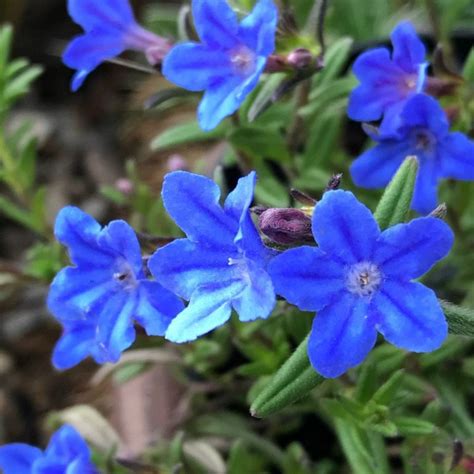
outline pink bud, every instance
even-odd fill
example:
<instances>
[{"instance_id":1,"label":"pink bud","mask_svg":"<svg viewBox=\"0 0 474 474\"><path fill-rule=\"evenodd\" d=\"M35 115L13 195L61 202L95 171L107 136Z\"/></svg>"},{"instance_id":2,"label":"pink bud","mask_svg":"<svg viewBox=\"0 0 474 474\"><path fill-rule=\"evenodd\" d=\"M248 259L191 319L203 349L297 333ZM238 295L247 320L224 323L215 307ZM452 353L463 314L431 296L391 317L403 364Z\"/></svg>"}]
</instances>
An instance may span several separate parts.
<instances>
[{"instance_id":1,"label":"pink bud","mask_svg":"<svg viewBox=\"0 0 474 474\"><path fill-rule=\"evenodd\" d=\"M119 178L115 183L115 188L120 192L125 195L130 195L132 194L134 190L134 186L131 180L130 180L126 178Z\"/></svg>"},{"instance_id":2,"label":"pink bud","mask_svg":"<svg viewBox=\"0 0 474 474\"><path fill-rule=\"evenodd\" d=\"M289 208L277 209L279 208L272 208L264 211L259 217L259 227L263 234L276 243L285 245L313 241L311 229L311 218L299 209Z\"/></svg>"}]
</instances>

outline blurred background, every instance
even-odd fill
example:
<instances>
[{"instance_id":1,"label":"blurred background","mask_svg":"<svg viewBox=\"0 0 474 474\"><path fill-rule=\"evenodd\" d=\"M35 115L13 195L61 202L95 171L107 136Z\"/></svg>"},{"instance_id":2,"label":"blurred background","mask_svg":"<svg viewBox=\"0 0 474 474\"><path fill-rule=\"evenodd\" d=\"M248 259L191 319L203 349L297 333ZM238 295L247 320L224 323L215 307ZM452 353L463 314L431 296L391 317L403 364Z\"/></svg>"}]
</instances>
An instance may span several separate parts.
<instances>
[{"instance_id":1,"label":"blurred background","mask_svg":"<svg viewBox=\"0 0 474 474\"><path fill-rule=\"evenodd\" d=\"M74 422L99 449L102 464L116 448L119 458L131 460L145 452L145 464L159 466L163 471L125 463L137 472L172 472L163 467L189 462L184 472L263 472L310 473L352 472L337 440L343 436L329 425L326 408L307 401L273 420L256 421L247 416L249 390L275 371L309 330L312 314L300 314L293 308L278 307L279 318L263 327L257 322L244 327L236 322L187 347L169 347L160 340L141 338L117 366L98 368L91 360L60 374L50 364L51 351L61 331L44 306L49 281L67 261L62 248L53 242L51 229L58 209L73 203L103 222L125 217L137 230L161 237L177 236L177 230L164 213L159 194L163 175L170 170L188 169L216 178L224 188L231 188L242 173L238 137L218 132L206 135L197 131L194 121L198 95L180 95L158 75L109 63L98 68L75 95L69 89L72 72L61 63L61 53L69 40L81 30L67 15L65 0L0 0L0 23L14 26L11 58L26 58L41 69L32 69L23 92L11 103L1 102L0 136L22 130L14 147L20 154L30 177L16 190L4 183L0 193L0 444L19 440L43 446L52 429L63 422ZM266 149L267 156L254 159L260 178L257 199L260 205L282 207L290 205L289 188L295 186L318 198L333 173L346 172L349 162L367 146L361 127L345 118L348 94L355 83L349 68L357 54L373 45L388 44L389 32L400 19L411 19L432 53L437 43L442 43L444 55L435 65L447 74L461 74L469 54L474 82L474 0L333 0L329 3L325 36L329 48L328 69L311 83L314 88L304 113L303 135L289 144L289 154L299 157L295 174L282 172L282 152ZM426 359L427 378L416 388L418 408L441 399L457 425L429 443L423 436L403 447L396 436L387 446L392 472L403 472L408 459L442 453L438 465L448 465L456 454L453 440L462 437L468 445L474 438L472 391L452 379L440 399L432 395L436 385ZM179 39L185 11L180 2L133 1L137 18L156 32ZM429 277L442 296L474 306L473 264L458 272L454 260ZM473 183L465 183L455 188L448 186L442 192L460 201L459 228L467 237L474 228ZM309 0L281 1L297 30L306 25L314 3ZM470 373L458 372L465 386L474 377L471 342L455 342L448 354L460 354L458 362ZM259 126L276 119L278 131L285 126L287 108L293 109L294 96L290 93L266 113ZM472 134L474 105L448 104L460 127ZM378 194L359 189L359 196L373 206ZM386 361L395 354L381 353L374 356ZM245 11L252 1L234 2ZM186 454L176 462L176 445ZM348 388L354 381L350 377L340 383ZM343 187L352 187L347 172ZM402 364L419 364L407 357ZM453 369L449 362L438 371ZM152 252L153 241L144 247ZM322 396L335 388L324 388Z\"/></svg>"}]
</instances>

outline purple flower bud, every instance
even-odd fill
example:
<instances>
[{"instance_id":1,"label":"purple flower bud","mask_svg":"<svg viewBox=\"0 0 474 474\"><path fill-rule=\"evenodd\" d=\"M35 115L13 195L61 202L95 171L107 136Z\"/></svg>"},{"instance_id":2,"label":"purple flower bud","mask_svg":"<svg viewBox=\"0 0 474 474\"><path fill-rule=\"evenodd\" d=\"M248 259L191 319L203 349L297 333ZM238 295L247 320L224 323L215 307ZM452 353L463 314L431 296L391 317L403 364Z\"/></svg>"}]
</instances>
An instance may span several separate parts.
<instances>
[{"instance_id":1,"label":"purple flower bud","mask_svg":"<svg viewBox=\"0 0 474 474\"><path fill-rule=\"evenodd\" d=\"M259 227L263 234L276 243L286 245L312 241L311 222L311 218L300 209L288 208L272 208L264 211L259 217Z\"/></svg>"},{"instance_id":2,"label":"purple flower bud","mask_svg":"<svg viewBox=\"0 0 474 474\"><path fill-rule=\"evenodd\" d=\"M304 48L298 48L289 53L287 57L287 63L291 66L296 69L306 69L314 63L314 58L311 52Z\"/></svg>"},{"instance_id":3,"label":"purple flower bud","mask_svg":"<svg viewBox=\"0 0 474 474\"><path fill-rule=\"evenodd\" d=\"M126 178L118 178L115 183L115 187L118 191L127 196L132 194L134 190L134 186L131 180L130 180Z\"/></svg>"},{"instance_id":4,"label":"purple flower bud","mask_svg":"<svg viewBox=\"0 0 474 474\"><path fill-rule=\"evenodd\" d=\"M167 161L167 167L169 171L188 170L188 165L185 158L182 155L178 154L174 154L170 155Z\"/></svg>"}]
</instances>

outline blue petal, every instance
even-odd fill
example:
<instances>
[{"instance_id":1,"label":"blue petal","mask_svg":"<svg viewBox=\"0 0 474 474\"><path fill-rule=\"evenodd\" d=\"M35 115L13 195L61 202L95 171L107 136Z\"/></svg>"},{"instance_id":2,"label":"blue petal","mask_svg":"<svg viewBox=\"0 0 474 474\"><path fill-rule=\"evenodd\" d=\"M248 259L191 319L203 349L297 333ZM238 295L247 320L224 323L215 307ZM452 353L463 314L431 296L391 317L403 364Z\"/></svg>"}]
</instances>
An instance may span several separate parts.
<instances>
[{"instance_id":1,"label":"blue petal","mask_svg":"<svg viewBox=\"0 0 474 474\"><path fill-rule=\"evenodd\" d=\"M192 296L188 307L176 316L171 323L166 332L165 337L169 340L176 343L180 343L194 340L198 337L224 324L230 317L232 309L232 300L242 293L244 286L240 279L224 281L222 279L212 284L205 285L197 289Z\"/></svg>"},{"instance_id":2,"label":"blue petal","mask_svg":"<svg viewBox=\"0 0 474 474\"><path fill-rule=\"evenodd\" d=\"M369 260L372 255L375 242L380 233L379 227L369 209L357 200L353 194L347 191L338 190L325 193L322 200L317 204L312 218L313 234L320 248L333 258L335 257L348 264Z\"/></svg>"},{"instance_id":3,"label":"blue petal","mask_svg":"<svg viewBox=\"0 0 474 474\"><path fill-rule=\"evenodd\" d=\"M234 253L216 246L211 247L197 244L187 239L179 239L157 250L148 263L150 270L155 278L164 286L188 301L195 289L200 285L231 278L234 270L229 264L229 259Z\"/></svg>"},{"instance_id":4,"label":"blue petal","mask_svg":"<svg viewBox=\"0 0 474 474\"><path fill-rule=\"evenodd\" d=\"M36 460L40 459L43 455L42 451L38 448L21 443L12 443L0 447L0 468L3 470L4 474L31 474L33 464Z\"/></svg>"},{"instance_id":5,"label":"blue petal","mask_svg":"<svg viewBox=\"0 0 474 474\"><path fill-rule=\"evenodd\" d=\"M76 430L76 429L69 425L64 425L57 431L52 436L46 450L46 456L61 457L65 458L71 461L77 457L83 457L88 458L91 454L89 447L81 436Z\"/></svg>"},{"instance_id":6,"label":"blue petal","mask_svg":"<svg viewBox=\"0 0 474 474\"><path fill-rule=\"evenodd\" d=\"M354 183L358 186L369 188L381 188L388 184L404 160L410 153L410 149L409 144L404 141L390 140L385 140L365 152L354 161L349 169Z\"/></svg>"},{"instance_id":7,"label":"blue petal","mask_svg":"<svg viewBox=\"0 0 474 474\"><path fill-rule=\"evenodd\" d=\"M418 66L425 61L426 51L424 46L420 39L419 39L413 26L410 22L405 21L398 24L391 34L391 39L393 46L393 61L408 72L418 71Z\"/></svg>"},{"instance_id":8,"label":"blue petal","mask_svg":"<svg viewBox=\"0 0 474 474\"><path fill-rule=\"evenodd\" d=\"M229 193L225 201L224 208L226 213L236 220L242 222L253 200L254 190L257 177L255 171L252 171L246 176L239 179L237 185L233 191Z\"/></svg>"},{"instance_id":9,"label":"blue petal","mask_svg":"<svg viewBox=\"0 0 474 474\"><path fill-rule=\"evenodd\" d=\"M75 460L68 465L67 472L66 474L101 474L94 465L92 465L90 459L80 458Z\"/></svg>"},{"instance_id":10,"label":"blue petal","mask_svg":"<svg viewBox=\"0 0 474 474\"><path fill-rule=\"evenodd\" d=\"M162 192L164 205L167 211L176 223L186 234L192 240L196 242L203 242L220 246L232 245L233 239L238 229L238 223L225 214L219 203L220 195L220 188L211 180L203 176L183 171L176 171L165 176Z\"/></svg>"},{"instance_id":11,"label":"blue petal","mask_svg":"<svg viewBox=\"0 0 474 474\"><path fill-rule=\"evenodd\" d=\"M46 458L42 458L37 461L34 466L34 474L64 474L68 467L68 463L56 458L52 458L50 459Z\"/></svg>"},{"instance_id":12,"label":"blue petal","mask_svg":"<svg viewBox=\"0 0 474 474\"><path fill-rule=\"evenodd\" d=\"M224 206L225 213L239 222L239 228L234 240L236 245L245 252L246 257L265 265L274 253L271 250L265 247L259 234L254 224L249 211L250 206L253 200L254 191L256 180L256 172L251 172L246 177L240 178L236 187L227 197Z\"/></svg>"},{"instance_id":13,"label":"blue petal","mask_svg":"<svg viewBox=\"0 0 474 474\"><path fill-rule=\"evenodd\" d=\"M68 12L75 22L82 26L86 32L99 28L122 28L135 23L134 16L130 4L128 0L68 0Z\"/></svg>"},{"instance_id":14,"label":"blue petal","mask_svg":"<svg viewBox=\"0 0 474 474\"><path fill-rule=\"evenodd\" d=\"M241 321L252 321L258 318L268 318L275 305L276 300L272 282L267 272L263 268L256 267L249 270L248 275L249 283L243 291L233 302L233 307L238 314Z\"/></svg>"},{"instance_id":15,"label":"blue petal","mask_svg":"<svg viewBox=\"0 0 474 474\"><path fill-rule=\"evenodd\" d=\"M131 346L135 338L135 330L133 324L133 316L135 313L138 298L136 294L129 295L124 291L111 295L98 316L96 342L99 353L95 354L95 358L98 363L111 362L117 362L124 350Z\"/></svg>"},{"instance_id":16,"label":"blue petal","mask_svg":"<svg viewBox=\"0 0 474 474\"><path fill-rule=\"evenodd\" d=\"M438 139L443 138L447 135L449 128L449 123L445 113L437 101L433 98L424 94L414 94L407 102L401 114L402 123L404 129L414 129L416 128L425 129L430 132Z\"/></svg>"},{"instance_id":17,"label":"blue petal","mask_svg":"<svg viewBox=\"0 0 474 474\"><path fill-rule=\"evenodd\" d=\"M377 247L374 254L374 262L380 266L383 274L391 278L395 277L406 281L422 276L438 261L448 254L454 242L454 235L449 226L442 220L430 217L416 219L406 224L400 224L389 228L382 233L377 243Z\"/></svg>"},{"instance_id":18,"label":"blue petal","mask_svg":"<svg viewBox=\"0 0 474 474\"><path fill-rule=\"evenodd\" d=\"M422 214L427 214L434 210L437 205L437 164L436 160L427 158L429 159L419 159L420 167L416 179L413 199L411 208Z\"/></svg>"},{"instance_id":19,"label":"blue petal","mask_svg":"<svg viewBox=\"0 0 474 474\"><path fill-rule=\"evenodd\" d=\"M228 49L232 48L238 44L237 33L238 35L239 24L236 14L225 0L193 0L192 5L192 10L196 29L202 42L217 49Z\"/></svg>"},{"instance_id":20,"label":"blue petal","mask_svg":"<svg viewBox=\"0 0 474 474\"><path fill-rule=\"evenodd\" d=\"M63 61L68 67L79 70L73 78L71 89L76 92L84 81L89 73L99 66L104 61L115 57L122 53L126 48L124 37L123 35L119 35L105 31L92 31L84 35L80 36L72 40L63 54Z\"/></svg>"},{"instance_id":21,"label":"blue petal","mask_svg":"<svg viewBox=\"0 0 474 474\"><path fill-rule=\"evenodd\" d=\"M74 367L91 354L91 349L95 344L95 336L96 330L95 326L87 323L82 324L78 323L65 329L63 334L56 344L53 352L52 361L54 366L60 370L65 370Z\"/></svg>"},{"instance_id":22,"label":"blue petal","mask_svg":"<svg viewBox=\"0 0 474 474\"><path fill-rule=\"evenodd\" d=\"M145 330L148 335L159 336L163 336L172 319L185 308L182 301L169 291L156 282L150 281L141 281L139 288L139 298L135 315L135 319Z\"/></svg>"},{"instance_id":23,"label":"blue petal","mask_svg":"<svg viewBox=\"0 0 474 474\"><path fill-rule=\"evenodd\" d=\"M207 89L201 102L198 108L198 120L200 125L203 130L211 130L217 126L224 118L230 115L238 109L247 96L256 86L266 63L266 58L258 57L256 61L255 71L251 76L244 78L238 75L224 78L217 82Z\"/></svg>"},{"instance_id":24,"label":"blue petal","mask_svg":"<svg viewBox=\"0 0 474 474\"><path fill-rule=\"evenodd\" d=\"M367 315L368 305L367 300L345 293L342 297L319 312L314 320L308 343L308 355L311 363L315 370L325 377L332 378L340 376L350 368L354 367L361 363L373 347L376 341L377 333L374 327L374 323Z\"/></svg>"},{"instance_id":25,"label":"blue petal","mask_svg":"<svg viewBox=\"0 0 474 474\"><path fill-rule=\"evenodd\" d=\"M129 224L121 220L116 220L109 223L100 233L96 241L104 251L122 257L131 268L137 278L143 278L143 266L140 246L134 230Z\"/></svg>"},{"instance_id":26,"label":"blue petal","mask_svg":"<svg viewBox=\"0 0 474 474\"><path fill-rule=\"evenodd\" d=\"M440 177L451 178L462 180L474 180L474 142L465 135L460 132L452 132L438 145L438 173Z\"/></svg>"},{"instance_id":27,"label":"blue petal","mask_svg":"<svg viewBox=\"0 0 474 474\"><path fill-rule=\"evenodd\" d=\"M238 37L252 50L255 51L260 55L265 56L272 54L275 49L275 35L278 18L278 12L272 0L258 0L252 12L241 21Z\"/></svg>"},{"instance_id":28,"label":"blue petal","mask_svg":"<svg viewBox=\"0 0 474 474\"><path fill-rule=\"evenodd\" d=\"M176 45L167 55L164 60L162 70L163 75L170 81L179 86L191 91L199 91L204 90L219 78L229 76L235 74L233 66L228 53L205 45L193 43L185 43Z\"/></svg>"},{"instance_id":29,"label":"blue petal","mask_svg":"<svg viewBox=\"0 0 474 474\"><path fill-rule=\"evenodd\" d=\"M68 247L71 261L76 264L84 264L89 266L98 267L110 266L113 257L108 253L104 253L98 246L97 241L97 237L102 227L91 217L78 208L70 206L67 206L60 211L56 218L54 233L57 240Z\"/></svg>"},{"instance_id":30,"label":"blue petal","mask_svg":"<svg viewBox=\"0 0 474 474\"><path fill-rule=\"evenodd\" d=\"M386 340L400 348L416 352L428 352L439 348L446 337L448 328L445 318L435 294L432 290L419 283L387 280L372 300L371 312L378 321L378 329L384 336Z\"/></svg>"},{"instance_id":31,"label":"blue petal","mask_svg":"<svg viewBox=\"0 0 474 474\"><path fill-rule=\"evenodd\" d=\"M344 279L344 266L328 257L318 248L306 246L288 250L273 259L270 263L268 269L274 285L276 293L282 296L290 303L305 311L317 311L336 300L345 288Z\"/></svg>"},{"instance_id":32,"label":"blue petal","mask_svg":"<svg viewBox=\"0 0 474 474\"><path fill-rule=\"evenodd\" d=\"M91 313L94 306L102 300L106 299L111 292L117 291L118 287L112 279L111 269L92 269L88 271L73 267L67 267L59 272L54 279L50 287L47 303L49 311L57 318L61 321L74 320L85 316L78 316L72 309L73 307L86 313Z\"/></svg>"}]
</instances>

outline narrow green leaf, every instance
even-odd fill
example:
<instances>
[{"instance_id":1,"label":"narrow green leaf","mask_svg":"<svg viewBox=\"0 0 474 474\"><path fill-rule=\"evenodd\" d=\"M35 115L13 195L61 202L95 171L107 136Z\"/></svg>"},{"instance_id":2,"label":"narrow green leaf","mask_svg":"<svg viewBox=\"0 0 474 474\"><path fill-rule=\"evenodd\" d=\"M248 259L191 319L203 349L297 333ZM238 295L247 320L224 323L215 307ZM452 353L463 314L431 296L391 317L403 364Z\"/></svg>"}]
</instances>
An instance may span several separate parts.
<instances>
[{"instance_id":1,"label":"narrow green leaf","mask_svg":"<svg viewBox=\"0 0 474 474\"><path fill-rule=\"evenodd\" d=\"M29 92L30 84L41 75L43 71L43 68L39 66L32 66L24 71L14 79L9 82L6 87L4 93L4 99L7 104L13 103L16 100Z\"/></svg>"},{"instance_id":2,"label":"narrow green leaf","mask_svg":"<svg viewBox=\"0 0 474 474\"><path fill-rule=\"evenodd\" d=\"M285 80L287 74L281 73L271 74L262 86L249 109L247 116L248 122L252 122L272 104L274 100L273 96L276 90L280 87L281 83Z\"/></svg>"},{"instance_id":3,"label":"narrow green leaf","mask_svg":"<svg viewBox=\"0 0 474 474\"><path fill-rule=\"evenodd\" d=\"M450 333L453 334L474 337L474 310L472 309L458 306L440 299L440 303L447 319Z\"/></svg>"},{"instance_id":4,"label":"narrow green leaf","mask_svg":"<svg viewBox=\"0 0 474 474\"><path fill-rule=\"evenodd\" d=\"M166 130L153 139L150 146L153 151L158 151L193 142L199 142L218 139L223 137L227 128L225 124L222 124L211 131L206 132L201 129L197 121L193 120L193 121L175 126Z\"/></svg>"},{"instance_id":5,"label":"narrow green leaf","mask_svg":"<svg viewBox=\"0 0 474 474\"><path fill-rule=\"evenodd\" d=\"M29 212L19 207L4 197L0 195L0 212L9 218L24 226L25 227L35 231L41 230L36 227L36 223L32 220Z\"/></svg>"},{"instance_id":6,"label":"narrow green leaf","mask_svg":"<svg viewBox=\"0 0 474 474\"><path fill-rule=\"evenodd\" d=\"M314 371L309 362L307 354L307 348L308 338L306 338L280 368L271 379L254 401L250 409L252 416L259 417L265 417L282 409L304 396L315 387L323 382L326 379Z\"/></svg>"},{"instance_id":7,"label":"narrow green leaf","mask_svg":"<svg viewBox=\"0 0 474 474\"><path fill-rule=\"evenodd\" d=\"M325 62L325 67L319 74L315 76L314 82L315 86L331 82L341 73L344 66L348 60L354 39L347 37L343 37L331 45L326 52L324 60Z\"/></svg>"},{"instance_id":8,"label":"narrow green leaf","mask_svg":"<svg viewBox=\"0 0 474 474\"><path fill-rule=\"evenodd\" d=\"M401 387L401 382L404 375L404 370L400 369L392 374L388 380L376 391L372 398L372 401L379 405L388 405L395 396L398 391Z\"/></svg>"},{"instance_id":9,"label":"narrow green leaf","mask_svg":"<svg viewBox=\"0 0 474 474\"><path fill-rule=\"evenodd\" d=\"M7 24L0 28L0 71L5 72L10 52L11 45L13 34L13 30L12 26Z\"/></svg>"},{"instance_id":10,"label":"narrow green leaf","mask_svg":"<svg viewBox=\"0 0 474 474\"><path fill-rule=\"evenodd\" d=\"M418 166L418 162L416 157L407 157L385 190L374 214L374 216L382 230L396 224L404 222L410 209Z\"/></svg>"},{"instance_id":11,"label":"narrow green leaf","mask_svg":"<svg viewBox=\"0 0 474 474\"><path fill-rule=\"evenodd\" d=\"M470 82L474 83L474 47L472 47L465 63L462 74L464 78L465 79Z\"/></svg>"},{"instance_id":12,"label":"narrow green leaf","mask_svg":"<svg viewBox=\"0 0 474 474\"><path fill-rule=\"evenodd\" d=\"M418 418L407 416L397 416L392 419L396 426L400 435L407 436L417 436L428 435L432 434L437 431L437 427L432 423L426 420Z\"/></svg>"}]
</instances>

